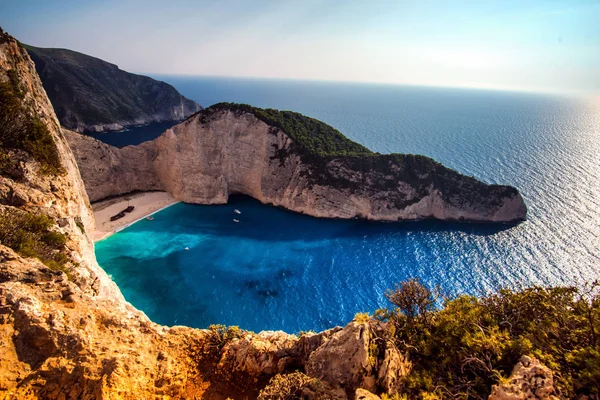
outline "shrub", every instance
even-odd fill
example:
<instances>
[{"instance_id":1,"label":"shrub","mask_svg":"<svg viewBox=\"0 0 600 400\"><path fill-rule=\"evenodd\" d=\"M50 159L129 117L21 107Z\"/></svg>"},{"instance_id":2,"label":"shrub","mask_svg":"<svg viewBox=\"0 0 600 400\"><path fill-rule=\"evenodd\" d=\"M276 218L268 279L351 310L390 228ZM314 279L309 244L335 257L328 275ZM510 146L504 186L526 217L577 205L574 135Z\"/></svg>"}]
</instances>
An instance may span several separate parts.
<instances>
[{"instance_id":1,"label":"shrub","mask_svg":"<svg viewBox=\"0 0 600 400\"><path fill-rule=\"evenodd\" d=\"M369 322L371 319L370 315L367 313L356 313L353 320L357 323L361 323L360 324Z\"/></svg>"},{"instance_id":2,"label":"shrub","mask_svg":"<svg viewBox=\"0 0 600 400\"><path fill-rule=\"evenodd\" d=\"M83 235L84 233L85 235L85 228L83 223L80 217L76 217L75 220L75 222L77 226Z\"/></svg>"},{"instance_id":3,"label":"shrub","mask_svg":"<svg viewBox=\"0 0 600 400\"><path fill-rule=\"evenodd\" d=\"M12 69L8 74L11 78L9 82L0 83L0 148L4 154L0 156L0 173L6 176L14 167L14 163L6 162L5 157L9 150L19 150L24 152L40 163L42 174L55 174L63 172L60 161L60 157L53 138L45 124L23 103L19 80L15 74L11 74Z\"/></svg>"},{"instance_id":4,"label":"shrub","mask_svg":"<svg viewBox=\"0 0 600 400\"><path fill-rule=\"evenodd\" d=\"M19 163L17 159L10 156L4 149L0 147L0 176L4 176L10 178L14 180L18 180L23 178L24 174L23 170L20 167Z\"/></svg>"},{"instance_id":5,"label":"shrub","mask_svg":"<svg viewBox=\"0 0 600 400\"><path fill-rule=\"evenodd\" d=\"M435 305L436 296L416 279L398 285L395 290L388 292L387 297L395 307L391 310L383 310L378 313L379 318L391 321L390 329L400 350L406 353L413 364L413 370L403 381L404 391L412 398L432 396L470 398L487 398L492 385L511 373L512 369L522 355L533 355L555 371L555 383L562 397L597 396L600 388L600 354L598 334L600 330L600 297L596 291L598 284L594 284L590 290L585 292L573 287L548 288L534 287L520 291L502 290L498 293L480 298L465 295L446 301L443 308L437 309Z\"/></svg>"},{"instance_id":6,"label":"shrub","mask_svg":"<svg viewBox=\"0 0 600 400\"><path fill-rule=\"evenodd\" d=\"M11 248L23 257L32 257L37 258L53 270L60 270L67 273L66 265L69 261L68 255L64 254L67 237L64 234L50 230L55 223L48 216L41 214L36 214L15 209L5 209L0 212L0 243Z\"/></svg>"},{"instance_id":7,"label":"shrub","mask_svg":"<svg viewBox=\"0 0 600 400\"><path fill-rule=\"evenodd\" d=\"M218 324L210 325L208 329L208 334L206 343L207 347L205 353L216 355L221 351L227 342L233 339L241 337L243 331L237 326L232 326L228 327L224 325Z\"/></svg>"},{"instance_id":8,"label":"shrub","mask_svg":"<svg viewBox=\"0 0 600 400\"><path fill-rule=\"evenodd\" d=\"M233 111L251 113L260 120L283 131L305 152L312 155L325 156L345 156L374 154L369 149L347 138L336 129L316 119L308 117L296 112L271 109L262 109L245 104L227 103L218 103L201 112L206 115L213 111L225 109Z\"/></svg>"}]
</instances>

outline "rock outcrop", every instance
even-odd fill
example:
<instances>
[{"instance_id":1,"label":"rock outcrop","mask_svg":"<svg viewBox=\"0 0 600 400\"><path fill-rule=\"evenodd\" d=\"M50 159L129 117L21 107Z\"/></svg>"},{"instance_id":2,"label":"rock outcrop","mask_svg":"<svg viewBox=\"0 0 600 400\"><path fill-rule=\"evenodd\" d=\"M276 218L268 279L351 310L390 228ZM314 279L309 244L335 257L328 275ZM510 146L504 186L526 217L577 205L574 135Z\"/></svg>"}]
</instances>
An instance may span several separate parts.
<instances>
[{"instance_id":1,"label":"rock outcrop","mask_svg":"<svg viewBox=\"0 0 600 400\"><path fill-rule=\"evenodd\" d=\"M380 400L382 399L378 396L366 390L360 388L356 390L355 399L356 400Z\"/></svg>"},{"instance_id":2,"label":"rock outcrop","mask_svg":"<svg viewBox=\"0 0 600 400\"><path fill-rule=\"evenodd\" d=\"M352 322L343 329L333 334L329 339L310 354L306 366L307 374L328 383L349 389L362 388L373 391L382 390L386 393L398 392L400 379L408 374L410 370L410 363L405 360L393 344L385 340L385 329L381 324L373 323L358 323Z\"/></svg>"},{"instance_id":3,"label":"rock outcrop","mask_svg":"<svg viewBox=\"0 0 600 400\"><path fill-rule=\"evenodd\" d=\"M60 122L64 126L79 132L88 131L114 131L137 125L167 121L180 121L203 108L200 105L184 97L169 84L144 76L129 73L120 69L115 65L93 57L73 51L64 49L39 48L31 46L26 46L53 106Z\"/></svg>"},{"instance_id":4,"label":"rock outcrop","mask_svg":"<svg viewBox=\"0 0 600 400\"><path fill-rule=\"evenodd\" d=\"M514 368L508 380L493 387L489 400L524 400L528 399L535 400L558 400L554 386L552 371L535 358L527 356L523 356Z\"/></svg>"},{"instance_id":5,"label":"rock outcrop","mask_svg":"<svg viewBox=\"0 0 600 400\"><path fill-rule=\"evenodd\" d=\"M70 141L81 168L83 178L92 201L133 190L153 190L159 186L169 192L178 200L189 203L208 204L225 204L231 194L246 194L262 202L317 217L334 218L358 218L387 221L430 219L487 222L516 222L526 219L526 206L519 192L513 187L486 184L453 171L426 157L410 155L380 155L365 151L349 155L316 155L303 143L261 116L261 110L246 106L226 104L214 106L202 111L169 130L153 141L119 150L89 138L75 138ZM132 164L153 165L151 174L148 169L133 185L127 174ZM334 129L322 123L294 113L294 117L311 128ZM331 139L353 149L361 146L345 138L340 135ZM122 166L113 170L115 177L96 174L95 170L112 168L116 165ZM121 187L110 182L119 181L124 176Z\"/></svg>"}]
</instances>

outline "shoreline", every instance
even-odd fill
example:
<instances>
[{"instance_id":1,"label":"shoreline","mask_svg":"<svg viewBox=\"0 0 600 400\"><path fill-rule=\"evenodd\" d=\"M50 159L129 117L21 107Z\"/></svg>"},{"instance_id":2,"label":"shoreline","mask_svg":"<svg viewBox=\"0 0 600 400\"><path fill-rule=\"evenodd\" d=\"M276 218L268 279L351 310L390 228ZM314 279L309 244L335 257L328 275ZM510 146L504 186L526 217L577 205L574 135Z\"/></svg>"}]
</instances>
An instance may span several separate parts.
<instances>
[{"instance_id":1,"label":"shoreline","mask_svg":"<svg viewBox=\"0 0 600 400\"><path fill-rule=\"evenodd\" d=\"M180 202L174 199L172 195L166 192L155 192L144 192L124 195L98 202L92 205L96 226L93 236L94 243L98 242L109 237L143 219ZM126 215L122 218L115 221L110 221L110 217L118 213L128 207L129 205L134 206L134 210Z\"/></svg>"}]
</instances>

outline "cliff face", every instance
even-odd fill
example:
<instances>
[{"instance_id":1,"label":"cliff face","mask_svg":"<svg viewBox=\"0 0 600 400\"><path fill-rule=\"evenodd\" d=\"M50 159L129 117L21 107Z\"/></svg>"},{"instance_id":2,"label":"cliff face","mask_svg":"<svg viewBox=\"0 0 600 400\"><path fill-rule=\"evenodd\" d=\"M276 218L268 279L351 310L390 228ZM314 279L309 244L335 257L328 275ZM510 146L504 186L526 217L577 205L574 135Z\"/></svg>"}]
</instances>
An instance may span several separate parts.
<instances>
[{"instance_id":1,"label":"cliff face","mask_svg":"<svg viewBox=\"0 0 600 400\"><path fill-rule=\"evenodd\" d=\"M115 65L93 57L65 49L55 49L26 46L28 52L35 63L36 68L61 124L66 127L80 132L87 131L104 131L121 130L129 126L166 121L179 121L202 109L200 105L182 96L170 85L145 76L132 74L121 70Z\"/></svg>"},{"instance_id":2,"label":"cliff face","mask_svg":"<svg viewBox=\"0 0 600 400\"><path fill-rule=\"evenodd\" d=\"M38 161L19 148L3 148L0 155L5 154L14 164L14 169L7 173L4 169L0 175L0 212L13 213L15 209L48 216L57 223L56 230L66 236L66 253L72 258L71 273L73 279L85 293L93 294L108 298L122 300L122 296L116 286L99 267L95 259L93 245L91 237L95 224L88 198L73 155L61 131L60 126L41 84L34 67L25 50L14 41L5 37L0 43L0 83L16 85L19 89L23 109L32 116L36 116L47 132L56 149L62 171L49 176L42 172L42 167ZM2 137L1 142L10 143L10 138ZM7 135L4 125L2 135ZM80 230L79 223L85 228ZM35 135L28 139L34 139Z\"/></svg>"},{"instance_id":3,"label":"cliff face","mask_svg":"<svg viewBox=\"0 0 600 400\"><path fill-rule=\"evenodd\" d=\"M239 193L248 195L262 202L317 217L338 218L359 218L388 221L411 220L430 218L486 222L509 222L525 220L526 207L520 194L512 187L485 184L444 167L427 157L408 155L355 154L347 156L324 156L311 153L281 129L258 118L254 113L232 107L217 106L203 111L169 130L152 142L119 150L90 139L68 135L82 171L82 175L92 201L132 190L148 190L161 187L173 194L176 199L189 203L210 204L226 203L229 195ZM129 177L132 163L147 166L152 163L154 174L146 172L134 184ZM115 176L97 175L94 171L107 166Z\"/></svg>"},{"instance_id":4,"label":"cliff face","mask_svg":"<svg viewBox=\"0 0 600 400\"><path fill-rule=\"evenodd\" d=\"M111 196L123 194L135 191L160 190L165 190L164 185L157 178L154 170L153 161L156 157L156 147L150 143L146 142L138 146L130 146L120 149L108 145L93 138L64 129L62 130L78 162L81 175L85 178L85 184L90 201L96 201Z\"/></svg>"}]
</instances>

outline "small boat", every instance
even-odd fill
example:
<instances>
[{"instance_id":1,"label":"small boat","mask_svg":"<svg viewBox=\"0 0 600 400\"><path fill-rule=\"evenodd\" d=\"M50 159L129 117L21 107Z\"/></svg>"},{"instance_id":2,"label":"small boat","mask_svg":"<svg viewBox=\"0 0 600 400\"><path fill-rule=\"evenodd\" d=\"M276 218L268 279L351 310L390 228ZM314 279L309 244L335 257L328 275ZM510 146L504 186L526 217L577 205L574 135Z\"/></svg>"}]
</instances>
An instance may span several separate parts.
<instances>
[{"instance_id":1,"label":"small boat","mask_svg":"<svg viewBox=\"0 0 600 400\"><path fill-rule=\"evenodd\" d=\"M234 209L234 212L237 214L241 214L241 211L237 210L239 209Z\"/></svg>"},{"instance_id":2,"label":"small boat","mask_svg":"<svg viewBox=\"0 0 600 400\"><path fill-rule=\"evenodd\" d=\"M154 220L154 217L150 216L148 216L144 219L151 221Z\"/></svg>"},{"instance_id":3,"label":"small boat","mask_svg":"<svg viewBox=\"0 0 600 400\"><path fill-rule=\"evenodd\" d=\"M189 247L185 247L185 250L189 250Z\"/></svg>"},{"instance_id":4,"label":"small boat","mask_svg":"<svg viewBox=\"0 0 600 400\"><path fill-rule=\"evenodd\" d=\"M233 219L234 222L239 223L240 221L236 219Z\"/></svg>"}]
</instances>

